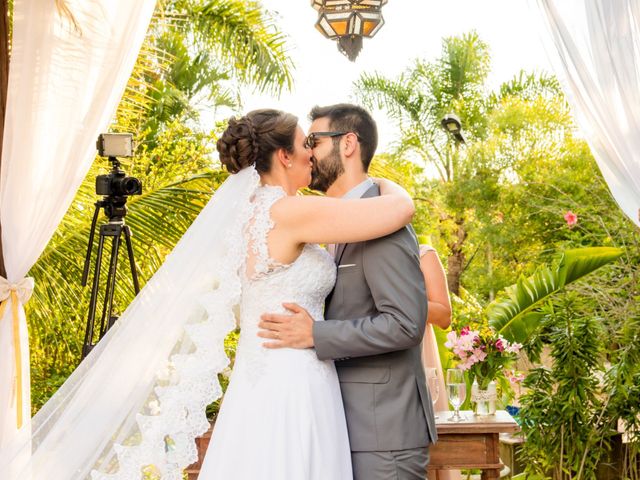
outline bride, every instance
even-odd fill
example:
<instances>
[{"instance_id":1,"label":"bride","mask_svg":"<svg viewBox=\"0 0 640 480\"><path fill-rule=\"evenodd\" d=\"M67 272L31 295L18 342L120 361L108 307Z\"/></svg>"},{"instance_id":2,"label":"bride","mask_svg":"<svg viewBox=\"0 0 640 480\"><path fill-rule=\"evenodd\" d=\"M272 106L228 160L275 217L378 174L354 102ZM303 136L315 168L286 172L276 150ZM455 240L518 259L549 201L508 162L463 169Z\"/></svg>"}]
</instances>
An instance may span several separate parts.
<instances>
[{"instance_id":1,"label":"bride","mask_svg":"<svg viewBox=\"0 0 640 480\"><path fill-rule=\"evenodd\" d=\"M293 114L267 109L254 111L239 119L232 119L217 144L221 162L232 175L224 182L170 255L111 330L32 421L32 437L0 453L0 472L9 472L8 479L92 479L182 478L182 470L197 459L193 438L208 429L204 407L222 394L216 375L225 368L224 339L238 321L241 330L235 363L199 479L339 480L352 478L347 430L334 362L318 360L313 350L265 350L257 333L261 313L283 311L282 302L297 302L321 322L325 297L333 288L337 269L331 256L316 244L357 242L390 234L410 222L415 208L407 192L390 181L380 180L381 197L348 200L296 195L299 189L309 186L316 167L304 134Z\"/></svg>"}]
</instances>

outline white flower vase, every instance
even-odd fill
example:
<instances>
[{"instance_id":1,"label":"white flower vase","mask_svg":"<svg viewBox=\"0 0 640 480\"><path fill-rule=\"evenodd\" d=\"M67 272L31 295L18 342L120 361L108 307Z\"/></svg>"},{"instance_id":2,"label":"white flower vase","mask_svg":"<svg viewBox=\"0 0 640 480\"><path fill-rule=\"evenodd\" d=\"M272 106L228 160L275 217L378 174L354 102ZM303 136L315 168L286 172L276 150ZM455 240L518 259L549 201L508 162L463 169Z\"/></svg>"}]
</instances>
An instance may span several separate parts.
<instances>
[{"instance_id":1,"label":"white flower vase","mask_svg":"<svg viewBox=\"0 0 640 480\"><path fill-rule=\"evenodd\" d=\"M475 416L483 416L494 415L496 411L497 390L495 381L491 381L486 389L481 389L476 381L474 380L471 391L471 401L473 404Z\"/></svg>"}]
</instances>

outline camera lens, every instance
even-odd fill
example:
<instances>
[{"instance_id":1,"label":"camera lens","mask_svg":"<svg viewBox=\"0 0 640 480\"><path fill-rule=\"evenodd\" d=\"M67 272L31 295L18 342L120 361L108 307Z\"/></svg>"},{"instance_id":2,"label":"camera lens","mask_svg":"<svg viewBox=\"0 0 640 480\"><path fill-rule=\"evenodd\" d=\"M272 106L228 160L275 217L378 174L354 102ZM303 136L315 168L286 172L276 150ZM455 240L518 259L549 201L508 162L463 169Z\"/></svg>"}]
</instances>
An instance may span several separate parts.
<instances>
[{"instance_id":1,"label":"camera lens","mask_svg":"<svg viewBox=\"0 0 640 480\"><path fill-rule=\"evenodd\" d=\"M125 177L122 182L120 186L124 195L133 195L141 193L141 182L137 178L131 177Z\"/></svg>"}]
</instances>

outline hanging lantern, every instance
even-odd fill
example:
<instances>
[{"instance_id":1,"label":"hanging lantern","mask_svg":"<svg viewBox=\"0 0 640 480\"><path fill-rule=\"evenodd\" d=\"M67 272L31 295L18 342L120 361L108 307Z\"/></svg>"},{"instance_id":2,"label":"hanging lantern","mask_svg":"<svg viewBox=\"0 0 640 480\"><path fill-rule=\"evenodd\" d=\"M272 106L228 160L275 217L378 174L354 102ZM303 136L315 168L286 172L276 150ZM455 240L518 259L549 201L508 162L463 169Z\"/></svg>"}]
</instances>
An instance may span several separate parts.
<instances>
[{"instance_id":1,"label":"hanging lantern","mask_svg":"<svg viewBox=\"0 0 640 480\"><path fill-rule=\"evenodd\" d=\"M354 62L362 47L362 42L364 37L372 38L384 23L381 11L382 6L386 4L388 0L311 0L311 4L319 13L316 28L328 38L337 41L339 50L350 59Z\"/></svg>"}]
</instances>

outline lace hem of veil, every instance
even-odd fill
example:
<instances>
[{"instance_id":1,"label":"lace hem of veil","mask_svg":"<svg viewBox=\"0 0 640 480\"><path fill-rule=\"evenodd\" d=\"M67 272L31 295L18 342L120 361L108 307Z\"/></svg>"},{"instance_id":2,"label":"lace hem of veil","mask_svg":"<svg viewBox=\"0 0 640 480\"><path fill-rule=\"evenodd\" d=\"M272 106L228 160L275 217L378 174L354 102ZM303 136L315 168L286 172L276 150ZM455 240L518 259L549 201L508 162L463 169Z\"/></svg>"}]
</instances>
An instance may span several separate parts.
<instances>
[{"instance_id":1,"label":"lace hem of veil","mask_svg":"<svg viewBox=\"0 0 640 480\"><path fill-rule=\"evenodd\" d=\"M227 259L232 259L219 264L214 289L197 294L193 300L193 311L184 313L188 316L205 317L203 321L184 324L185 338L190 347L186 352L180 351L171 355L164 368L157 372L153 392L145 403L144 413L136 414L137 430L123 442L112 445L118 463L107 462L109 473L93 470L90 477L94 480L128 480L143 477L182 480L184 469L199 459L194 439L208 430L209 424L205 412L205 407L222 396L222 391L217 375L228 366L229 361L224 349L224 339L236 326L234 307L240 299L241 283L239 272L242 267L246 242L243 238L242 229L252 215L252 205L246 200L238 212L237 227L226 237ZM259 181L258 174L254 171L256 188Z\"/></svg>"}]
</instances>

